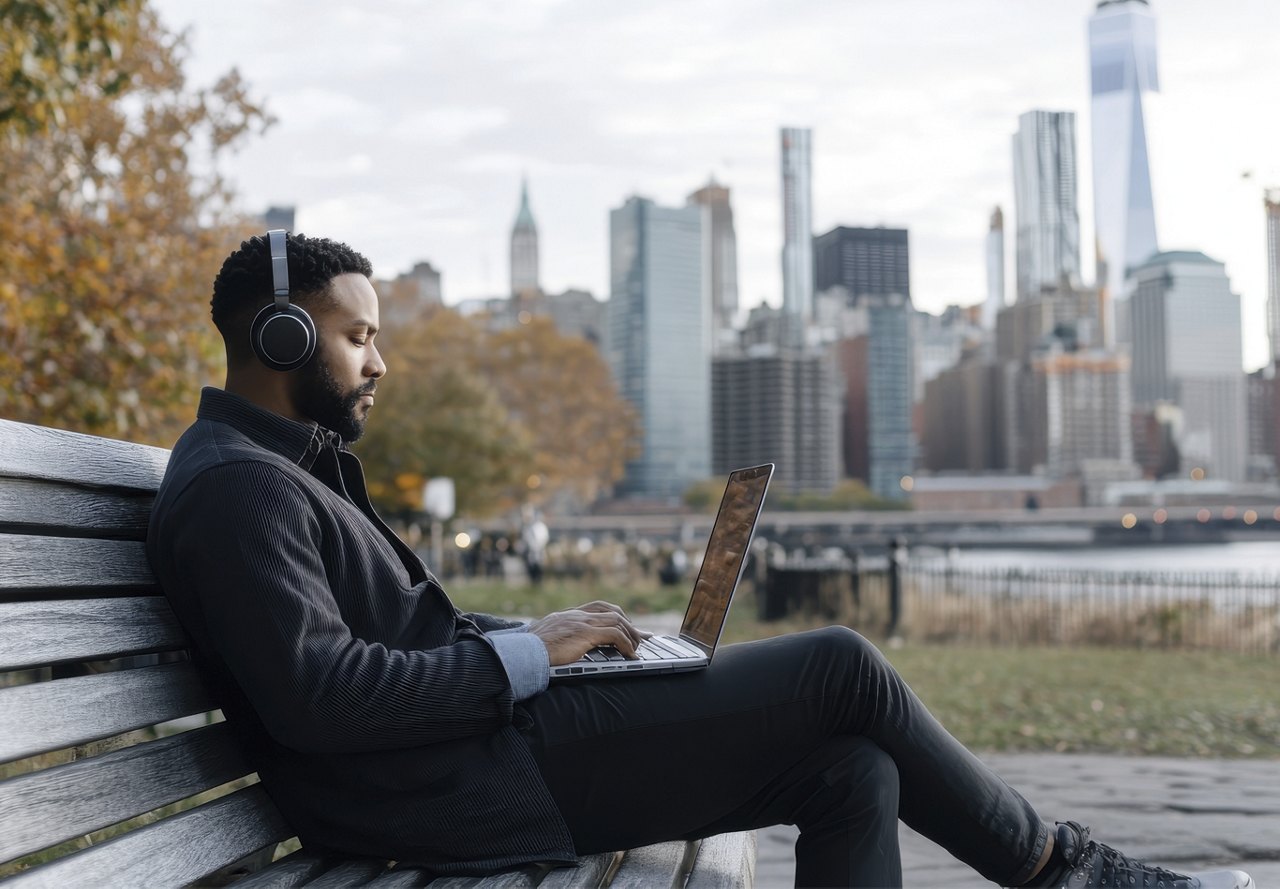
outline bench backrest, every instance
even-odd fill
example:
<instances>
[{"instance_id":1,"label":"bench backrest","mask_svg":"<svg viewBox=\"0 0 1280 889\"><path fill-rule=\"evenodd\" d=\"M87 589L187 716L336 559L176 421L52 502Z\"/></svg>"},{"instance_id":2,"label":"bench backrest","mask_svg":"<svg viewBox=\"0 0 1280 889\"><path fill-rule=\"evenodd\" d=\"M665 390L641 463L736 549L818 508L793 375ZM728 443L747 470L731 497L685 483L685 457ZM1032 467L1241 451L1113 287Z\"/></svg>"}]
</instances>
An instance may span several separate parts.
<instances>
[{"instance_id":1,"label":"bench backrest","mask_svg":"<svg viewBox=\"0 0 1280 889\"><path fill-rule=\"evenodd\" d=\"M162 886L190 883L292 835L257 784L226 792L250 772L225 723L217 722L210 699L183 653L185 639L146 562L143 543L151 505L169 456L166 450L0 420L0 876L17 872L4 886L102 884ZM161 809L199 795L217 798L168 818ZM130 830L104 843L103 835L126 827ZM142 826L120 824L149 813Z\"/></svg>"}]
</instances>

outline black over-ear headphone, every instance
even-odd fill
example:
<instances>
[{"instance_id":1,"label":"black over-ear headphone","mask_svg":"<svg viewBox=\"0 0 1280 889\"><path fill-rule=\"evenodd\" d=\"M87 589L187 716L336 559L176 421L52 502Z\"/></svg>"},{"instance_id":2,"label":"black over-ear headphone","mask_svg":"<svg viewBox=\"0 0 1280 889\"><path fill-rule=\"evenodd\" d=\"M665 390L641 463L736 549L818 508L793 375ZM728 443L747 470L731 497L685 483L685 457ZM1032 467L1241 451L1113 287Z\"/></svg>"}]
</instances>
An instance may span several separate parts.
<instances>
[{"instance_id":1,"label":"black over-ear headphone","mask_svg":"<svg viewBox=\"0 0 1280 889\"><path fill-rule=\"evenodd\" d=\"M312 319L303 308L289 302L290 291L285 230L277 229L267 232L271 259L274 302L258 311L251 328L251 342L256 355L269 368L279 371L291 371L307 363L314 354L317 340L316 328Z\"/></svg>"}]
</instances>

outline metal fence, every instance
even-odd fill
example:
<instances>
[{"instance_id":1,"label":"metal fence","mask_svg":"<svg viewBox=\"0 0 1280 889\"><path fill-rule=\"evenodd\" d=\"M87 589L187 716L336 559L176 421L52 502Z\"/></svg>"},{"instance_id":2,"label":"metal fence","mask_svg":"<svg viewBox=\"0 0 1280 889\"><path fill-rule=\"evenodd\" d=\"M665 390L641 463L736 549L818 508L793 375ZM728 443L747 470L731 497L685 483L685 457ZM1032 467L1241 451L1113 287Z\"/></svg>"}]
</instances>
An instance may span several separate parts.
<instances>
[{"instance_id":1,"label":"metal fence","mask_svg":"<svg viewBox=\"0 0 1280 889\"><path fill-rule=\"evenodd\" d=\"M793 615L839 622L876 638L895 633L913 641L935 643L959 642L998 645L1071 645L1223 651L1259 655L1280 655L1280 577L1221 572L1121 572L1045 569L958 567L944 560L910 561L900 572L900 618L894 629L892 585L886 559L867 560L858 567L850 564L771 568L756 594L760 618L767 621Z\"/></svg>"},{"instance_id":2,"label":"metal fence","mask_svg":"<svg viewBox=\"0 0 1280 889\"><path fill-rule=\"evenodd\" d=\"M957 568L943 562L908 565L903 573L904 630L913 640L937 642L960 641L996 644L1057 644L1216 650L1252 654L1280 655L1280 577L1245 575L1229 572L1187 573L1086 571L1057 569Z\"/></svg>"}]
</instances>

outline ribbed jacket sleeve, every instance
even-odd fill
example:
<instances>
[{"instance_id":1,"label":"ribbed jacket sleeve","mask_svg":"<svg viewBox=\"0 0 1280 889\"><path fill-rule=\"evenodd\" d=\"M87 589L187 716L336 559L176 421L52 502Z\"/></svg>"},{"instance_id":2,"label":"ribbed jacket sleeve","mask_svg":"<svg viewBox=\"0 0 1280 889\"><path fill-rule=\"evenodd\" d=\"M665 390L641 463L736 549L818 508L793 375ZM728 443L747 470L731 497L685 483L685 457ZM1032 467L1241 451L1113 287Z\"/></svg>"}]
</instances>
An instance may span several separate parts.
<instances>
[{"instance_id":1,"label":"ribbed jacket sleeve","mask_svg":"<svg viewBox=\"0 0 1280 889\"><path fill-rule=\"evenodd\" d=\"M222 462L195 477L174 503L172 557L182 576L181 594L207 638L272 735L280 743L303 752L341 752L410 747L488 733L511 721L513 695L503 667L490 642L477 630L461 630L435 647L406 649L356 636L351 627L362 623L394 635L394 615L378 614L379 602L393 613L413 590L349 588L369 581L341 563L350 548L379 546L354 517L349 531L287 474L265 462ZM338 602L358 603L360 616L344 615Z\"/></svg>"}]
</instances>

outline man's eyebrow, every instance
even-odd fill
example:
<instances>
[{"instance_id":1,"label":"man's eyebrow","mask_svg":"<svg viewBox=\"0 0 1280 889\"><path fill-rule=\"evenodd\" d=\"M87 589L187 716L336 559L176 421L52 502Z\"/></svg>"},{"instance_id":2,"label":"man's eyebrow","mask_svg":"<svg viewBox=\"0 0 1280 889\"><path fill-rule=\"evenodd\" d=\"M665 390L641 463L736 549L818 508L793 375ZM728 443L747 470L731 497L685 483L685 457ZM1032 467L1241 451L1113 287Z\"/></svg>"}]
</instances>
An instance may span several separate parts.
<instances>
[{"instance_id":1,"label":"man's eyebrow","mask_svg":"<svg viewBox=\"0 0 1280 889\"><path fill-rule=\"evenodd\" d=\"M372 334L378 332L379 329L377 325L363 319L353 319L348 326L349 328L364 327Z\"/></svg>"}]
</instances>

